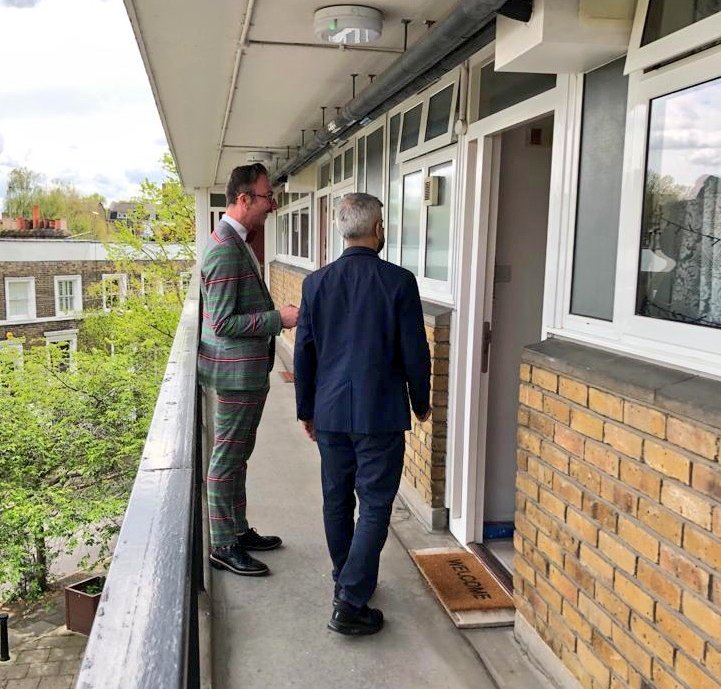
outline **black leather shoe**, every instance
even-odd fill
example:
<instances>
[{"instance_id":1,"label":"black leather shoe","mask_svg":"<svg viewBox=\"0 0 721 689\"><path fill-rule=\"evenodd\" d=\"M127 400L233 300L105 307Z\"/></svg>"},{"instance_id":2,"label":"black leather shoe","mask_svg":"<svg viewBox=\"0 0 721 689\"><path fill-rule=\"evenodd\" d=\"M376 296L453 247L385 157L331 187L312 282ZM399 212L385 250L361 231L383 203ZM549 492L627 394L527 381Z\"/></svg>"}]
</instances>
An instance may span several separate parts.
<instances>
[{"instance_id":1,"label":"black leather shoe","mask_svg":"<svg viewBox=\"0 0 721 689\"><path fill-rule=\"evenodd\" d=\"M368 635L377 633L382 629L384 621L382 611L378 609L374 609L370 608L366 605L359 609L353 608L342 600L339 605L334 609L330 620L327 627L336 632L346 635Z\"/></svg>"},{"instance_id":2,"label":"black leather shoe","mask_svg":"<svg viewBox=\"0 0 721 689\"><path fill-rule=\"evenodd\" d=\"M262 536L253 528L250 529L244 533L237 536L237 545L245 550L252 551L268 551L279 547L282 543L281 537L273 536Z\"/></svg>"},{"instance_id":3,"label":"black leather shoe","mask_svg":"<svg viewBox=\"0 0 721 689\"><path fill-rule=\"evenodd\" d=\"M246 551L237 546L226 546L228 547L217 548L212 551L209 558L211 566L216 569L224 569L239 575L252 576L263 576L269 574L269 569L267 565L249 555Z\"/></svg>"}]
</instances>

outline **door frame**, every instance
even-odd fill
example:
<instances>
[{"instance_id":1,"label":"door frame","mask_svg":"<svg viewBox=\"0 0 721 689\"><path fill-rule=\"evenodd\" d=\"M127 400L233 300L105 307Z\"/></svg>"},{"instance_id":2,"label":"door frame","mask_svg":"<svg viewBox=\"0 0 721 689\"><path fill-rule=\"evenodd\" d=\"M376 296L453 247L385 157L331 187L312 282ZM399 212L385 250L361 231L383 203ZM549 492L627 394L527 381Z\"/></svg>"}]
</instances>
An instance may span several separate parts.
<instances>
[{"instance_id":1,"label":"door frame","mask_svg":"<svg viewBox=\"0 0 721 689\"><path fill-rule=\"evenodd\" d=\"M462 249L458 280L458 322L455 350L458 354L453 371L453 417L450 421L451 441L448 483L449 529L460 543L482 542L482 534L476 531L477 514L482 511L485 473L486 415L478 410L485 409L488 396L488 375L481 373L483 324L489 314L492 287L500 162L500 135L504 132L549 115L554 118L541 340L557 319L558 274L561 262L561 238L563 201L569 191L563 188L564 170L572 161L567 160L569 138L567 128L575 82L574 75L558 75L555 88L476 122L468 127L461 153L465 172L465 198L461 200L462 212L460 245Z\"/></svg>"}]
</instances>

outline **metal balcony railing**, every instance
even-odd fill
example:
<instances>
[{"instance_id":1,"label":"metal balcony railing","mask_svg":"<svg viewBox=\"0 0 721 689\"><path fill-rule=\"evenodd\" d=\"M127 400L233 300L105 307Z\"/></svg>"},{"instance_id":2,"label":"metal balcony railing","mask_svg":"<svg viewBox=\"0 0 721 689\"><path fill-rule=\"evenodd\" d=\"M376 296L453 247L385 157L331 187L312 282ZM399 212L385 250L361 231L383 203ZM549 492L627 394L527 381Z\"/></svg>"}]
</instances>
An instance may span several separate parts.
<instances>
[{"instance_id":1,"label":"metal balcony railing","mask_svg":"<svg viewBox=\"0 0 721 689\"><path fill-rule=\"evenodd\" d=\"M198 596L203 589L201 471L202 454L200 400L196 376L196 361L199 327L199 303L197 286L193 285L186 300L144 448L143 454L75 689L196 689L200 686L198 606Z\"/></svg>"}]
</instances>

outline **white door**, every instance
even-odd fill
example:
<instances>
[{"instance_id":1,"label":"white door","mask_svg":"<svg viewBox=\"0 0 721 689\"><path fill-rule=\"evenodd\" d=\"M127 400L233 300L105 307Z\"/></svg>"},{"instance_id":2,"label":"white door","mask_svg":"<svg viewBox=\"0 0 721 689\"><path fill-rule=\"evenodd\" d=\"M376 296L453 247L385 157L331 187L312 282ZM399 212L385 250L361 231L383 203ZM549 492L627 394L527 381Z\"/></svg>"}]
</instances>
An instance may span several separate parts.
<instances>
[{"instance_id":1,"label":"white door","mask_svg":"<svg viewBox=\"0 0 721 689\"><path fill-rule=\"evenodd\" d=\"M465 159L466 171L466 197L461 244L463 259L459 277L459 353L454 382L456 391L453 436L453 463L449 470L449 527L460 543L482 542L484 521L512 521L514 500L517 373L521 347L542 339L544 318L544 284L549 276L545 258L546 248L553 240L548 233L548 201L552 159L560 158L561 148L551 146L547 138L536 148L531 129L544 129L547 137L557 140L559 132L553 130L552 117L559 99L557 92L551 91L469 126ZM533 199L520 182L535 178ZM532 166L525 170L525 163L537 157Z\"/></svg>"}]
</instances>

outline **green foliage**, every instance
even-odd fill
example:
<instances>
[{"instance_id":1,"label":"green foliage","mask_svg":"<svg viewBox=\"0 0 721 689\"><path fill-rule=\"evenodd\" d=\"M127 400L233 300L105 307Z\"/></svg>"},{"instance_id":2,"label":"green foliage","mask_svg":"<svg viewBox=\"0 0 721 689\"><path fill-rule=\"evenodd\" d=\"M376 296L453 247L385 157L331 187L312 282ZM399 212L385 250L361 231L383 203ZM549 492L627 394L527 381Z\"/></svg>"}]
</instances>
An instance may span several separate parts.
<instances>
[{"instance_id":1,"label":"green foliage","mask_svg":"<svg viewBox=\"0 0 721 689\"><path fill-rule=\"evenodd\" d=\"M56 346L26 348L20 365L16 350L0 346L0 599L9 595L33 599L46 588L50 563L61 551L72 552L79 546L100 546L101 555L105 554L123 512L142 451L185 296L179 276L193 260L194 222L193 201L183 193L170 158L166 159L169 181L161 186L146 181L136 209L138 219L152 207L158 218L150 224L155 242L149 243L140 238L147 219L127 226L118 224L110 247L118 272L129 274L129 294L110 312L86 312L79 329L78 348L68 363L67 352ZM185 269L178 259L188 259Z\"/></svg>"},{"instance_id":2,"label":"green foliage","mask_svg":"<svg viewBox=\"0 0 721 689\"><path fill-rule=\"evenodd\" d=\"M0 516L0 580L6 589L25 597L32 597L45 588L49 562L61 547L49 545L65 541L71 551L78 542L93 543L99 538L106 544L115 530L108 520L122 514L150 420L162 372L158 373L156 366L145 366L132 352L118 351L112 356L96 351L75 353L71 365L64 370L61 361L63 353L58 347L41 347L25 350L21 367L12 365L13 352L3 349L0 370L0 490L3 506Z\"/></svg>"},{"instance_id":3,"label":"green foliage","mask_svg":"<svg viewBox=\"0 0 721 689\"><path fill-rule=\"evenodd\" d=\"M105 218L104 199L100 194L83 195L70 183L56 180L47 185L42 175L26 168L21 167L11 170L8 177L4 212L6 216L13 218L19 217L30 218L33 205L39 205L41 218L52 219L63 218L67 220L70 233L75 236L80 235L87 239L107 239L108 227Z\"/></svg>"},{"instance_id":4,"label":"green foliage","mask_svg":"<svg viewBox=\"0 0 721 689\"><path fill-rule=\"evenodd\" d=\"M10 217L30 217L32 210L32 206L38 202L43 192L41 175L25 167L12 169L8 176L5 200L5 213Z\"/></svg>"}]
</instances>

